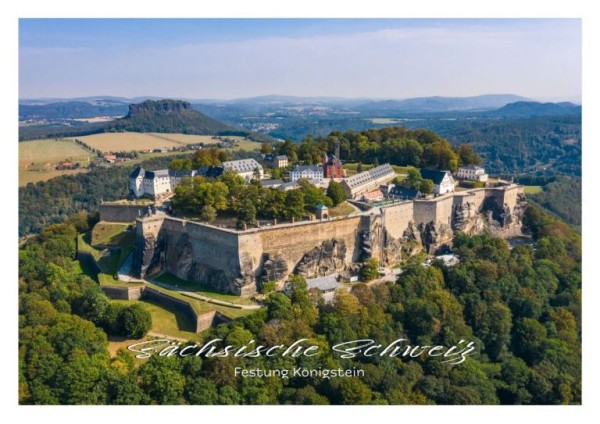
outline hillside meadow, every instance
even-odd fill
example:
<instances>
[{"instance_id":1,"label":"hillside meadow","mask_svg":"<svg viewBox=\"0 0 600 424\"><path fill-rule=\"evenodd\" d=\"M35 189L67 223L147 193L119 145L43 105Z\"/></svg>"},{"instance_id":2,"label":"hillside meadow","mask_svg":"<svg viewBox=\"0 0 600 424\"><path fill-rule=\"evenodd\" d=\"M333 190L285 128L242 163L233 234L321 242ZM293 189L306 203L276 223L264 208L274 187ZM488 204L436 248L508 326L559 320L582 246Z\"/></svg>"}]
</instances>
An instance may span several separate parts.
<instances>
[{"instance_id":1,"label":"hillside meadow","mask_svg":"<svg viewBox=\"0 0 600 424\"><path fill-rule=\"evenodd\" d=\"M105 152L135 151L151 149L166 148L168 149L179 148L186 145L203 143L206 145L216 144L221 141L209 135L195 135L171 133L148 133L126 132L118 132L116 133L105 133L74 137L68 138L72 140L78 139L95 149ZM258 143L248 141L243 137L237 137L231 136L230 139L239 140L241 145L244 141L258 147Z\"/></svg>"},{"instance_id":2,"label":"hillside meadow","mask_svg":"<svg viewBox=\"0 0 600 424\"><path fill-rule=\"evenodd\" d=\"M88 163L95 155L91 152L76 144L70 141L58 140L41 140L39 141L19 142L19 185L22 186L30 182L34 183L40 181L42 181L62 175L73 174L86 171L85 169L69 170L54 170L55 163L62 161L80 162L82 167L86 167Z\"/></svg>"},{"instance_id":3,"label":"hillside meadow","mask_svg":"<svg viewBox=\"0 0 600 424\"><path fill-rule=\"evenodd\" d=\"M75 143L75 139L81 140L89 146L102 152L126 152L162 148L172 149L193 144L204 143L204 145L213 145L221 142L209 135L203 135L144 133L125 132L123 133L106 133L60 139L53 139L25 141L19 143L19 186L48 180L59 176L87 172L87 165L96 157L94 153ZM240 141L231 151L250 151L259 149L260 144L238 136L227 136L226 138ZM81 168L76 170L54 170L55 164L62 161L81 162ZM147 159L159 156L167 156L182 153L178 152L158 153L151 152L138 155L138 159L126 163L130 164L140 162Z\"/></svg>"}]
</instances>

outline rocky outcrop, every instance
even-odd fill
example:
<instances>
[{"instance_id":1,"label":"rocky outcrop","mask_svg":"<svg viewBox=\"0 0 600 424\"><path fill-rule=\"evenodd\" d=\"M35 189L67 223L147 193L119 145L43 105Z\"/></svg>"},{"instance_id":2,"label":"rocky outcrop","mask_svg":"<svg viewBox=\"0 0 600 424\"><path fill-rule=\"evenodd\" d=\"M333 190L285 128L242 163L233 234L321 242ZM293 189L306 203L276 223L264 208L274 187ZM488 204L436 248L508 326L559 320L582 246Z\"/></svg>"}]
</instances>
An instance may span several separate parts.
<instances>
[{"instance_id":1,"label":"rocky outcrop","mask_svg":"<svg viewBox=\"0 0 600 424\"><path fill-rule=\"evenodd\" d=\"M473 216L478 213L476 206L473 202L467 202L463 203L459 203L453 207L452 226L452 230L456 232L463 231L465 230Z\"/></svg>"},{"instance_id":2,"label":"rocky outcrop","mask_svg":"<svg viewBox=\"0 0 600 424\"><path fill-rule=\"evenodd\" d=\"M256 292L256 281L253 273L254 265L251 258L240 257L240 262L232 263L225 269L219 269L197 260L198 256L194 249L194 242L187 234L183 234L175 241L170 241L168 231L160 231L157 239L151 234L146 234L144 238L138 234L133 260L133 273L140 278L152 277L166 271L186 281L198 282L220 292L241 295L250 295Z\"/></svg>"},{"instance_id":3,"label":"rocky outcrop","mask_svg":"<svg viewBox=\"0 0 600 424\"><path fill-rule=\"evenodd\" d=\"M412 222L410 222L406 230L404 231L402 239L403 243L403 251L406 256L412 256L420 253L423 249L422 239L421 234L417 226Z\"/></svg>"},{"instance_id":4,"label":"rocky outcrop","mask_svg":"<svg viewBox=\"0 0 600 424\"><path fill-rule=\"evenodd\" d=\"M475 203L471 202L466 202L454 205L451 221L451 228L454 233L463 232L469 235L479 234L485 229L485 223Z\"/></svg>"},{"instance_id":5,"label":"rocky outcrop","mask_svg":"<svg viewBox=\"0 0 600 424\"><path fill-rule=\"evenodd\" d=\"M149 113L160 113L171 112L178 113L185 111L192 110L192 106L189 102L177 100L167 100L157 100L159 101L148 100L138 104L133 104L129 105L129 112L127 116L130 118L140 114Z\"/></svg>"},{"instance_id":6,"label":"rocky outcrop","mask_svg":"<svg viewBox=\"0 0 600 424\"><path fill-rule=\"evenodd\" d=\"M364 230L359 233L359 241L360 261L364 261L372 257L373 251L373 235L372 231L368 230Z\"/></svg>"},{"instance_id":7,"label":"rocky outcrop","mask_svg":"<svg viewBox=\"0 0 600 424\"><path fill-rule=\"evenodd\" d=\"M523 216L525 212L526 207L528 203L527 201L524 193L518 193L517 195L517 199L515 207L513 209L513 214L515 218L515 222L521 224Z\"/></svg>"},{"instance_id":8,"label":"rocky outcrop","mask_svg":"<svg viewBox=\"0 0 600 424\"><path fill-rule=\"evenodd\" d=\"M346 264L345 260L346 254L346 243L342 240L333 239L322 242L321 245L314 248L305 254L295 268L295 273L308 278L328 275L345 270Z\"/></svg>"},{"instance_id":9,"label":"rocky outcrop","mask_svg":"<svg viewBox=\"0 0 600 424\"><path fill-rule=\"evenodd\" d=\"M156 238L151 234L145 236L138 233L136 236L134 247L132 265L132 273L137 278L142 278L146 276L146 273L151 263L155 253Z\"/></svg>"},{"instance_id":10,"label":"rocky outcrop","mask_svg":"<svg viewBox=\"0 0 600 424\"><path fill-rule=\"evenodd\" d=\"M276 255L269 253L264 253L263 256L263 260L262 271L260 277L261 282L272 281L278 281L286 278L289 273L289 269L287 263L285 259L282 255Z\"/></svg>"},{"instance_id":11,"label":"rocky outcrop","mask_svg":"<svg viewBox=\"0 0 600 424\"><path fill-rule=\"evenodd\" d=\"M390 265L398 263L402 260L404 243L402 239L396 239L390 236L388 232L384 230L384 241L382 253L383 253L383 263L386 265Z\"/></svg>"},{"instance_id":12,"label":"rocky outcrop","mask_svg":"<svg viewBox=\"0 0 600 424\"><path fill-rule=\"evenodd\" d=\"M438 223L431 222L419 225L419 230L421 234L422 243L428 253L432 254L434 253L443 246L451 242L453 235L452 229L447 225Z\"/></svg>"}]
</instances>

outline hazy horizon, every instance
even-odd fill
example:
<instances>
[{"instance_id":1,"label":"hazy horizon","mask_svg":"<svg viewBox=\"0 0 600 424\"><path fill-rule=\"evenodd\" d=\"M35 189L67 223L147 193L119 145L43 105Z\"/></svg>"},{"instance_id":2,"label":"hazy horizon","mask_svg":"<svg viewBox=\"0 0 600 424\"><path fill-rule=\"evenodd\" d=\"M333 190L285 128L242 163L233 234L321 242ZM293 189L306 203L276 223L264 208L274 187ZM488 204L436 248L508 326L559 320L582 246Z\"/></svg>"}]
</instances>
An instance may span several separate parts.
<instances>
[{"instance_id":1,"label":"hazy horizon","mask_svg":"<svg viewBox=\"0 0 600 424\"><path fill-rule=\"evenodd\" d=\"M491 94L512 94L539 101L581 101L581 21L577 19L21 19L19 27L19 99L96 97L148 97L202 100L226 100L268 96L363 98L379 100L437 96L444 97L468 97Z\"/></svg>"}]
</instances>

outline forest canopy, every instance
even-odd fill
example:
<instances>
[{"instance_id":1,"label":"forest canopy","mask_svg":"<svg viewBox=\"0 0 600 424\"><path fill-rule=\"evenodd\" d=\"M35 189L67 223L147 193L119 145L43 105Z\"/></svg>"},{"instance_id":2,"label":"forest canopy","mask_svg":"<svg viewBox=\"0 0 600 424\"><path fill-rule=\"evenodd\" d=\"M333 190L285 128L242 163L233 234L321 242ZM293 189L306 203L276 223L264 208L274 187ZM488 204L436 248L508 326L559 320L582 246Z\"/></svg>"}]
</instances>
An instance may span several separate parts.
<instances>
[{"instance_id":1,"label":"forest canopy","mask_svg":"<svg viewBox=\"0 0 600 424\"><path fill-rule=\"evenodd\" d=\"M504 239L458 234L453 243L461 263L449 269L436 260L427 268L418 260L408 260L396 282L370 286L360 283L336 293L332 303L325 303L318 293L308 290L303 277L293 276L287 291L268 293L263 310L209 330L202 340L221 339L228 343L289 344L303 337L323 349L320 357L248 358L153 357L140 364L125 349L112 356L107 351L107 335L148 328L141 310L119 311L91 279L82 274L74 258L77 230L85 231L85 220L48 226L19 250L19 400L21 404L449 404L581 404L581 237L562 222L535 207L528 207L524 219L534 238L534 245L510 248ZM369 338L385 345L401 337L414 345L451 345L471 339L478 350L459 365L442 364L438 357L422 357L411 359L374 356L343 359L330 348L337 343ZM362 369L365 377L335 378L242 378L234 374L235 367L289 368L296 367Z\"/></svg>"}]
</instances>

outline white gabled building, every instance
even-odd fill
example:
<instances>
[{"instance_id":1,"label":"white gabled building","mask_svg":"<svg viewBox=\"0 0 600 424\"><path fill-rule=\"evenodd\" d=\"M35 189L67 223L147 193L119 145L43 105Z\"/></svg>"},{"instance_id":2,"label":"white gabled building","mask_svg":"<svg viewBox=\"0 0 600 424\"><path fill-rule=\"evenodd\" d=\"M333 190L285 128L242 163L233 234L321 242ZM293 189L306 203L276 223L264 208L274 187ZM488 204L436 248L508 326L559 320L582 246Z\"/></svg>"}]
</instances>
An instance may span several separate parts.
<instances>
[{"instance_id":1,"label":"white gabled building","mask_svg":"<svg viewBox=\"0 0 600 424\"><path fill-rule=\"evenodd\" d=\"M264 171L262 165L254 159L241 159L243 160L228 161L222 163L222 167L226 170L231 170L237 174L248 180L254 179L259 175L259 179L263 179L264 175Z\"/></svg>"},{"instance_id":2,"label":"white gabled building","mask_svg":"<svg viewBox=\"0 0 600 424\"><path fill-rule=\"evenodd\" d=\"M145 170L138 166L134 170L130 176L130 180L129 187L131 192L137 197L142 197L144 194L144 184Z\"/></svg>"},{"instance_id":3,"label":"white gabled building","mask_svg":"<svg viewBox=\"0 0 600 424\"><path fill-rule=\"evenodd\" d=\"M433 194L440 195L454 191L455 183L450 171L445 170L425 169L421 169L420 173L422 178L432 180L434 185L433 188Z\"/></svg>"},{"instance_id":4,"label":"white gabled building","mask_svg":"<svg viewBox=\"0 0 600 424\"><path fill-rule=\"evenodd\" d=\"M290 171L290 181L294 182L302 178L305 178L311 180L315 180L319 182L323 181L324 176L323 169L322 165L298 165Z\"/></svg>"},{"instance_id":5,"label":"white gabled building","mask_svg":"<svg viewBox=\"0 0 600 424\"><path fill-rule=\"evenodd\" d=\"M468 166L463 166L459 168L455 175L457 179L473 181L487 182L488 178L488 174L486 174L484 168L473 165L466 165Z\"/></svg>"}]
</instances>

